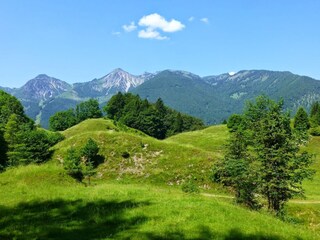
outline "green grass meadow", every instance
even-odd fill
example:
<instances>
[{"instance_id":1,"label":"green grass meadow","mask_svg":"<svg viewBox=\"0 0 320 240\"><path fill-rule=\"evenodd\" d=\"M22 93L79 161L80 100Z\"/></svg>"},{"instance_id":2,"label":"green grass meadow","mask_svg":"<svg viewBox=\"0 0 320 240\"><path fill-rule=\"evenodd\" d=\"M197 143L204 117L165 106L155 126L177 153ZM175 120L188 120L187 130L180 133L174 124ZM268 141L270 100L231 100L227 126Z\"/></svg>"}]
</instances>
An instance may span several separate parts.
<instances>
[{"instance_id":1,"label":"green grass meadow","mask_svg":"<svg viewBox=\"0 0 320 240\"><path fill-rule=\"evenodd\" d=\"M320 173L315 174L314 181L305 181L306 199L294 199L287 205L287 217L284 221L276 218L263 209L259 211L251 211L234 203L230 193L210 181L210 170L215 161L223 155L223 151L228 132L225 126L214 126L200 131L185 133L160 141L128 128L117 126L108 120L97 119L86 121L63 132L67 139L54 146L55 152L51 161L41 165L29 165L10 169L0 174L0 239L143 239L292 239L320 239ZM103 163L99 164L98 171L91 184L77 182L65 173L62 163L67 150L70 146L81 147L90 136L98 142ZM194 181L200 189L200 194L187 194L180 189L183 183L190 180ZM320 138L312 138L307 148L311 152L317 154L320 146ZM313 168L320 169L320 157L316 156Z\"/></svg>"}]
</instances>

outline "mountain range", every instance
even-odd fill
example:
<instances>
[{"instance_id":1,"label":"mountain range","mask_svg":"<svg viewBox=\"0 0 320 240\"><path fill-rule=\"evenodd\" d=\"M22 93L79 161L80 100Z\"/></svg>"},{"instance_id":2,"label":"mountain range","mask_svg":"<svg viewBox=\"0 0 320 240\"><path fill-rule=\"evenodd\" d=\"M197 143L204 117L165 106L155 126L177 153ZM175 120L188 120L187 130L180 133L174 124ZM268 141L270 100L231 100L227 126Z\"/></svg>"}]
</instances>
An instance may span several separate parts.
<instances>
[{"instance_id":1,"label":"mountain range","mask_svg":"<svg viewBox=\"0 0 320 240\"><path fill-rule=\"evenodd\" d=\"M299 106L309 109L313 102L320 99L320 81L306 76L297 75L290 72L285 72L262 70L245 70L234 73L203 77L184 71L166 70L153 73L146 73L136 76L119 68L104 76L87 82L70 84L64 81L42 74L30 80L20 88L14 88L0 87L3 90L15 96L22 102L27 115L43 127L48 128L48 121L51 115L58 111L66 110L83 101L93 98L97 99L102 106L117 92L131 92L151 101L156 101L160 96L165 104L177 110L203 119L206 124L217 124L228 118L231 114L241 112L247 100L253 100L257 95L265 94L274 100L284 99L285 107L294 113Z\"/></svg>"}]
</instances>

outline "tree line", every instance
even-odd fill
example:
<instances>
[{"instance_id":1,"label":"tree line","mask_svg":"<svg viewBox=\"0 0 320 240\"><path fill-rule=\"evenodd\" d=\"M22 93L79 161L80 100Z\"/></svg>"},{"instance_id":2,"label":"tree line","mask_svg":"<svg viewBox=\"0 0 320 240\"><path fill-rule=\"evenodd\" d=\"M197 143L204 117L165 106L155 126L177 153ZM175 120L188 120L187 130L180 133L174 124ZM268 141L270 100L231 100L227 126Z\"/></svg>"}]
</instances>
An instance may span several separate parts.
<instances>
[{"instance_id":1,"label":"tree line","mask_svg":"<svg viewBox=\"0 0 320 240\"><path fill-rule=\"evenodd\" d=\"M186 131L198 130L205 127L204 123L199 119L179 112L165 106L161 98L160 98L154 103L150 103L147 99L142 100L138 95L134 95L130 93L123 94L120 92L112 97L104 108L104 110L107 114L107 117L128 126L139 130L149 135L158 139L163 139L172 135Z\"/></svg>"},{"instance_id":2,"label":"tree line","mask_svg":"<svg viewBox=\"0 0 320 240\"><path fill-rule=\"evenodd\" d=\"M75 107L65 111L61 111L57 112L50 117L49 120L49 129L53 131L63 131L87 119L92 118L98 118L102 117L102 111L100 110L98 101L94 99L90 99L87 101L82 102Z\"/></svg>"},{"instance_id":3,"label":"tree line","mask_svg":"<svg viewBox=\"0 0 320 240\"><path fill-rule=\"evenodd\" d=\"M158 139L163 139L165 138L181 132L201 129L205 127L204 123L200 119L187 115L166 107L160 98L154 103L150 103L147 99L142 100L139 96L128 93L124 94L120 92L113 96L103 108L103 110L108 118L132 128L139 130L149 135ZM58 112L51 116L49 120L49 128L53 131L63 131L73 126L86 119L93 118L99 118L103 115L101 110L100 110L98 101L94 99L90 99L77 105L76 108Z\"/></svg>"}]
</instances>

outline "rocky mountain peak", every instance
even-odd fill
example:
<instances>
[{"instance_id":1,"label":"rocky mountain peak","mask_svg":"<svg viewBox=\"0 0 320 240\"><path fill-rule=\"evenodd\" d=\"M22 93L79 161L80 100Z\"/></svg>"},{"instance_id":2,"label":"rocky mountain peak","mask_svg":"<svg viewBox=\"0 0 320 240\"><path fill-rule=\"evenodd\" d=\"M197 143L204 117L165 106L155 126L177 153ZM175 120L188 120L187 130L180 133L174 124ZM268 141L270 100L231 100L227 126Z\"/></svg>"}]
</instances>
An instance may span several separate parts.
<instances>
[{"instance_id":1,"label":"rocky mountain peak","mask_svg":"<svg viewBox=\"0 0 320 240\"><path fill-rule=\"evenodd\" d=\"M101 78L97 80L98 85L97 83L94 87L96 91L106 91L105 95L106 95L110 94L115 92L114 91L128 92L130 88L135 87L136 87L142 84L145 80L143 77L133 75L125 71L120 68L118 68Z\"/></svg>"},{"instance_id":2,"label":"rocky mountain peak","mask_svg":"<svg viewBox=\"0 0 320 240\"><path fill-rule=\"evenodd\" d=\"M19 89L17 95L21 98L29 98L41 100L47 100L60 94L66 91L70 90L71 86L67 83L58 79L49 76L45 74L41 74L30 80L23 86Z\"/></svg>"}]
</instances>

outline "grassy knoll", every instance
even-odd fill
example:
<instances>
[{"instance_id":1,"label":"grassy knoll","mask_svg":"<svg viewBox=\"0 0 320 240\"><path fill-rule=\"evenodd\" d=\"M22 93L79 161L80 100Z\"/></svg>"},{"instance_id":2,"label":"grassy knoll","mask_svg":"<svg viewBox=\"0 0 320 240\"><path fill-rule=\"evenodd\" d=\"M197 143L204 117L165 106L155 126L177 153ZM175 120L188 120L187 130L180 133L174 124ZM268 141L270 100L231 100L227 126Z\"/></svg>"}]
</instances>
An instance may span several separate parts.
<instances>
[{"instance_id":1,"label":"grassy knoll","mask_svg":"<svg viewBox=\"0 0 320 240\"><path fill-rule=\"evenodd\" d=\"M190 146L185 146L164 141L160 141L128 128L119 127L114 125L110 120L98 119L91 119L83 122L63 132L66 137L66 139L55 146L56 151L52 159L62 162L70 146L79 147L83 146L89 137L93 138L98 144L100 148L99 154L104 158L104 163L100 165L98 169L97 180L114 179L125 182L131 181L144 182L166 185L178 185L190 179L194 180L198 183L200 187L208 187L212 184L210 178L210 174L213 163L220 156L217 153Z\"/></svg>"},{"instance_id":2,"label":"grassy knoll","mask_svg":"<svg viewBox=\"0 0 320 240\"><path fill-rule=\"evenodd\" d=\"M122 184L111 181L88 187L75 181L64 174L60 166L54 163L37 166L33 165L9 170L0 175L0 239L156 239L318 239L320 235L309 231L302 226L285 223L266 214L247 210L233 204L228 200L224 200L196 195L188 195L173 187L164 187L145 184Z\"/></svg>"},{"instance_id":3,"label":"grassy knoll","mask_svg":"<svg viewBox=\"0 0 320 240\"><path fill-rule=\"evenodd\" d=\"M174 143L186 146L190 146L213 152L217 155L222 156L223 151L228 135L228 130L226 125L219 125L215 126L212 126L199 131L187 132L176 135L169 138L164 141Z\"/></svg>"}]
</instances>

